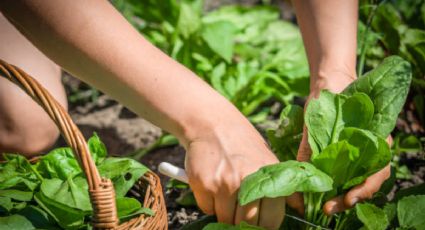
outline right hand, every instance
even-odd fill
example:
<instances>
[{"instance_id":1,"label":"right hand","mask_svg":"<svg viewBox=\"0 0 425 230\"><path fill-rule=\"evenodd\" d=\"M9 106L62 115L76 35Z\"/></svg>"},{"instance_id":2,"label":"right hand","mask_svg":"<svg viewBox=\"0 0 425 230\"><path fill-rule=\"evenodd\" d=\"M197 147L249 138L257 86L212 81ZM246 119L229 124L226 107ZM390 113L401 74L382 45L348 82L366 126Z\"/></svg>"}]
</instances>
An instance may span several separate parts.
<instances>
[{"instance_id":1,"label":"right hand","mask_svg":"<svg viewBox=\"0 0 425 230\"><path fill-rule=\"evenodd\" d=\"M278 161L274 154L270 151L266 143L261 136L247 120L237 125L235 123L219 127L216 127L203 133L203 135L189 142L186 148L187 152L185 165L190 185L194 193L198 205L203 212L210 215L215 214L220 222L231 224L238 224L242 221L269 229L278 229L283 220L285 212L285 200L283 197L277 198L266 198L252 202L244 206L239 205L237 199L238 190L244 177L258 170L260 167L271 164L278 163Z\"/></svg>"}]
</instances>

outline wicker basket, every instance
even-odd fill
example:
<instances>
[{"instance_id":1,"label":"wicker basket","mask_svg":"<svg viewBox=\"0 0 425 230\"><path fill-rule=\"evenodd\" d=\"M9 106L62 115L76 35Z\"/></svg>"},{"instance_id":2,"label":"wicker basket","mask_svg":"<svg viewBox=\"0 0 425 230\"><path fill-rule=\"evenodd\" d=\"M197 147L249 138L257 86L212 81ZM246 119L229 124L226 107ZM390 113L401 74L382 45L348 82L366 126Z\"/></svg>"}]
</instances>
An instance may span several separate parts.
<instances>
[{"instance_id":1,"label":"wicker basket","mask_svg":"<svg viewBox=\"0 0 425 230\"><path fill-rule=\"evenodd\" d=\"M17 67L9 64L0 59L0 75L10 80L21 88L48 113L51 119L55 122L67 144L72 148L75 157L86 176L89 187L90 200L93 208L93 219L92 224L95 229L139 229L160 230L167 229L167 214L160 181L157 175L149 171L141 178L136 183L130 191L133 196L144 198L143 206L151 209L155 212L155 216L147 216L142 214L123 223L119 223L115 201L115 194L112 182L107 178L101 178L89 152L85 139L77 127L63 108L51 95L51 94L34 79L23 71Z\"/></svg>"}]
</instances>

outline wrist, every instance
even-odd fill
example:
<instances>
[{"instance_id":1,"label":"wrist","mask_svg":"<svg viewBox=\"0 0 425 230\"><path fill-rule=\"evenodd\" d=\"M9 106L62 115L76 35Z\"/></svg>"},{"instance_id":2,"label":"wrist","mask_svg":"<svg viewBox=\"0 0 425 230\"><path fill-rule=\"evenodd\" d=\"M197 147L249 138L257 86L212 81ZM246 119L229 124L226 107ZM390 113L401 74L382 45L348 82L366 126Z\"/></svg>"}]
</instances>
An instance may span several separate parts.
<instances>
[{"instance_id":1,"label":"wrist","mask_svg":"<svg viewBox=\"0 0 425 230\"><path fill-rule=\"evenodd\" d=\"M347 86L357 78L355 71L348 71L343 69L339 69L333 68L335 69L325 69L318 71L316 75L311 77L310 84L310 92L311 96L318 96L321 90L325 89L330 91L334 93L339 93L343 91Z\"/></svg>"},{"instance_id":2,"label":"wrist","mask_svg":"<svg viewBox=\"0 0 425 230\"><path fill-rule=\"evenodd\" d=\"M223 98L224 101L214 104L214 106L206 106L198 107L198 110L189 114L180 125L181 127L181 131L178 137L185 148L195 141L204 141L214 140L221 136L226 135L231 131L243 129L246 131L249 129L255 129L245 117L229 102Z\"/></svg>"}]
</instances>

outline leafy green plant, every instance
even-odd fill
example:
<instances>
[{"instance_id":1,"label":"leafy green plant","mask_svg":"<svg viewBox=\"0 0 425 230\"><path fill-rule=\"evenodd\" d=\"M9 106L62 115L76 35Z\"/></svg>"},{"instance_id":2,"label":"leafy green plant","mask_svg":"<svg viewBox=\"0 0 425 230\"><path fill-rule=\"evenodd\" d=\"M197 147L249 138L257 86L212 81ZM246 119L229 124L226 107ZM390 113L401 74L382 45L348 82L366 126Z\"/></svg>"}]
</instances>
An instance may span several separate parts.
<instances>
[{"instance_id":1,"label":"leafy green plant","mask_svg":"<svg viewBox=\"0 0 425 230\"><path fill-rule=\"evenodd\" d=\"M304 119L308 132L308 140L312 150L311 163L304 162L288 161L264 167L244 179L239 194L239 202L243 205L263 197L271 197L288 196L295 192L304 192L305 210L305 220L315 225L327 228L332 225L337 229L344 229L346 216L341 214L335 218L324 215L321 208L325 201L335 196L342 194L350 188L361 183L369 176L383 168L390 162L392 155L389 147L385 140L395 126L395 122L402 108L407 95L411 79L410 64L399 57L394 56L385 59L379 66L352 83L340 94L334 94L323 90L318 98L312 100L307 107ZM285 109L282 117L284 122L274 134L274 143L278 143L276 133L280 132L288 135L280 135L282 143L290 137L298 136L301 131L301 125L296 125L295 118L288 118L289 111L299 109Z\"/></svg>"},{"instance_id":2,"label":"leafy green plant","mask_svg":"<svg viewBox=\"0 0 425 230\"><path fill-rule=\"evenodd\" d=\"M92 209L89 198L87 182L70 148L58 148L41 157L37 164L30 164L28 160L22 156L15 154L4 154L5 162L0 164L0 230L4 225L8 229L76 229L87 228L92 214ZM143 207L139 200L125 196L137 180L149 170L133 159L107 157L107 149L96 134L88 142L89 149L101 176L110 178L114 184L118 217L122 221L142 213L154 215L151 209Z\"/></svg>"}]
</instances>

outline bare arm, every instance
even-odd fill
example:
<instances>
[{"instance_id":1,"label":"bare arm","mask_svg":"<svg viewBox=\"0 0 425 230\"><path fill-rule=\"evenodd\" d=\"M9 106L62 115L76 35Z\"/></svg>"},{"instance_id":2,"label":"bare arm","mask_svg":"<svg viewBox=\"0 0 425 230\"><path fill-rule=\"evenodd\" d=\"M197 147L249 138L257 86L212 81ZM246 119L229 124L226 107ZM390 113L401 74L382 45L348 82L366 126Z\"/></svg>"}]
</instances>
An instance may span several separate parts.
<instances>
[{"instance_id":1,"label":"bare arm","mask_svg":"<svg viewBox=\"0 0 425 230\"><path fill-rule=\"evenodd\" d=\"M59 65L74 75L105 92L124 104L142 116L164 129L178 136L187 145L186 136L195 135L191 127L199 125L198 121L201 117L203 124L207 118L214 122L227 116L240 116L233 107L206 84L191 72L164 54L146 40L106 1L95 0L91 1L62 1L49 0L45 1L2 1L1 5L2 11L9 20L33 43ZM230 114L224 114L216 113L213 106L199 106L207 104L226 107Z\"/></svg>"},{"instance_id":2,"label":"bare arm","mask_svg":"<svg viewBox=\"0 0 425 230\"><path fill-rule=\"evenodd\" d=\"M354 1L316 0L295 0L293 1L297 14L297 19L302 32L303 38L307 53L311 76L310 90L314 92L321 88L333 87L329 90L339 91L343 89L352 81L356 78L356 74L355 69L356 65L356 61L358 2Z\"/></svg>"},{"instance_id":3,"label":"bare arm","mask_svg":"<svg viewBox=\"0 0 425 230\"><path fill-rule=\"evenodd\" d=\"M237 223L243 221L272 229L279 227L284 215L284 198L258 200L242 207L237 204L237 191L243 178L266 164L276 163L277 159L270 151L261 136L243 115L229 102L191 72L164 54L145 40L106 0L80 0L68 1L46 0L41 1L31 0L16 0L0 1L0 8L4 15L28 38L49 57L69 72L110 95L146 119L177 136L187 151L185 162L190 184L193 190L198 204L203 211L209 214L216 214L220 222Z\"/></svg>"}]
</instances>

